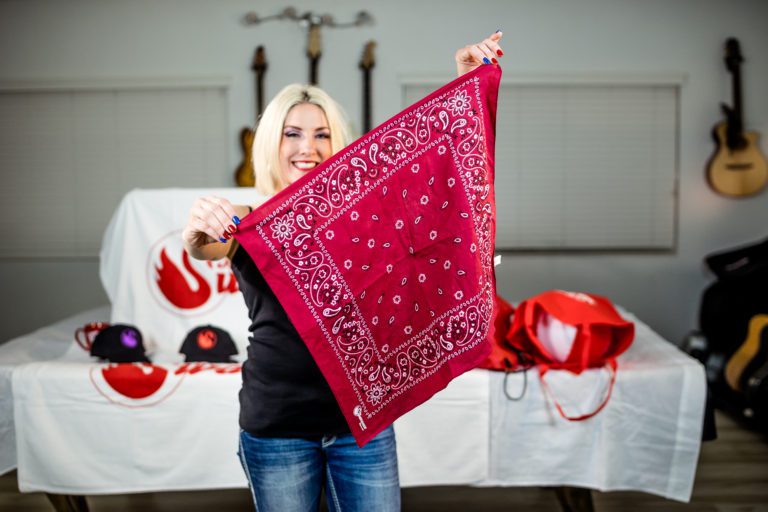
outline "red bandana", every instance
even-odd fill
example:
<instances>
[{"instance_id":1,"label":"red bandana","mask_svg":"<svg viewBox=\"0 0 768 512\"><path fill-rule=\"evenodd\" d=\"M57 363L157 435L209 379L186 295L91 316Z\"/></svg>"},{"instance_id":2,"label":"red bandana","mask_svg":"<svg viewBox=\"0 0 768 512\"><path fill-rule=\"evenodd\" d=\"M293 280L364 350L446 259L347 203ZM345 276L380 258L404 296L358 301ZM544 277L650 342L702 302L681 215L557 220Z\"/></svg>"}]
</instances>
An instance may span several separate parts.
<instances>
[{"instance_id":1,"label":"red bandana","mask_svg":"<svg viewBox=\"0 0 768 512\"><path fill-rule=\"evenodd\" d=\"M496 102L501 71L498 66L483 66L457 79L397 115L334 155L311 173L283 190L243 220L236 238L253 259L288 314L328 382L357 441L361 446L406 412L423 403L454 378L485 360L490 348L488 338L492 333L495 284L493 265L495 214L493 179Z\"/></svg>"}]
</instances>

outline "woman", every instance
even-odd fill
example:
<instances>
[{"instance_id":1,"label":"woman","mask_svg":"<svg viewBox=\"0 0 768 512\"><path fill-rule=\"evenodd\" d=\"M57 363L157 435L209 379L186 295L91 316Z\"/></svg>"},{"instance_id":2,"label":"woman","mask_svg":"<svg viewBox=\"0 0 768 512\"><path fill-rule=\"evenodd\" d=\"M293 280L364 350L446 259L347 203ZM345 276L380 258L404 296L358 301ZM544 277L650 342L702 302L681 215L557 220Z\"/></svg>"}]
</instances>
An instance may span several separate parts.
<instances>
[{"instance_id":1,"label":"woman","mask_svg":"<svg viewBox=\"0 0 768 512\"><path fill-rule=\"evenodd\" d=\"M329 387L288 317L247 253L231 238L241 219L258 205L234 205L222 198L210 196L195 201L182 236L186 249L191 256L205 260L229 258L247 306L252 323L248 357L242 368L243 384L240 393L240 458L249 481L256 509L264 511L315 511L319 507L321 491L325 487L329 509L336 511L394 511L400 509L400 494L394 434L391 425L362 448L358 448ZM316 87L293 84L285 88L270 102L259 123L253 146L253 158L257 190L264 196L272 196L314 169L352 141L346 118L341 108L325 93ZM495 65L503 53L498 44L502 34L498 31L482 42L459 49L454 56L459 76L481 65Z\"/></svg>"}]
</instances>

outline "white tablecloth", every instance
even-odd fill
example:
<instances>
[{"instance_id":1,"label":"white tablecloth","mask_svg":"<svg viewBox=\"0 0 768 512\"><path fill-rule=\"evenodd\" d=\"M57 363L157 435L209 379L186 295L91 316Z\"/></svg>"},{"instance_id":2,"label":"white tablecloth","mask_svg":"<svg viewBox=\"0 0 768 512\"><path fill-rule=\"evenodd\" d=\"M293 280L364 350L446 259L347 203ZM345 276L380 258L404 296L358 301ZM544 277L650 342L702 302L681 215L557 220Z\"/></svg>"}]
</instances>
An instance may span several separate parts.
<instances>
[{"instance_id":1,"label":"white tablecloth","mask_svg":"<svg viewBox=\"0 0 768 512\"><path fill-rule=\"evenodd\" d=\"M705 390L704 369L627 313L637 326L637 341L619 359L619 371L613 395L605 409L591 420L573 423L562 419L542 393L537 372L529 372L527 391L521 401L509 401L502 392L503 374L476 369L451 383L449 387L395 423L402 486L454 484L481 486L573 485L602 490L639 490L681 501L689 501L699 452ZM217 373L210 368L173 375L182 365L170 361L155 365L169 372L155 393L145 397L129 398L112 389L101 371L109 365L96 363L72 341L72 331L83 322L104 319L105 309L84 313L0 346L0 459L2 472L17 466L13 443L15 434L18 453L18 475L21 490L73 494L104 494L166 490L228 488L246 485L237 457L237 393L240 383L239 373ZM548 383L564 407L571 413L587 410L600 400L607 378L602 371L592 371L577 377L565 372L548 372ZM508 391L513 395L520 390L520 374L508 379ZM8 420L11 406L15 414L15 425Z\"/></svg>"},{"instance_id":2,"label":"white tablecloth","mask_svg":"<svg viewBox=\"0 0 768 512\"><path fill-rule=\"evenodd\" d=\"M16 442L14 420L13 396L11 384L13 370L24 364L35 362L64 360L85 362L90 360L89 355L73 342L73 333L76 328L92 321L108 321L110 313L109 307L105 306L86 311L0 345L0 475L17 467Z\"/></svg>"}]
</instances>

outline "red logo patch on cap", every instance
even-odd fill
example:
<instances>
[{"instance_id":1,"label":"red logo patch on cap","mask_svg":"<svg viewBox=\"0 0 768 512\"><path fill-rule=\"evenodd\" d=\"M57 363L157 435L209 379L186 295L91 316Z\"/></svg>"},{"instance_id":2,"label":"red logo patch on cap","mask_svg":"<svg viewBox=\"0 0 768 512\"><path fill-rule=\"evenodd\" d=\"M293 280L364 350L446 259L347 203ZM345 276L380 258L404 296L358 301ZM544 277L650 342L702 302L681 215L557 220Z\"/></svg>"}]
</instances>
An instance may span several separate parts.
<instances>
[{"instance_id":1,"label":"red logo patch on cap","mask_svg":"<svg viewBox=\"0 0 768 512\"><path fill-rule=\"evenodd\" d=\"M204 350L209 350L213 348L217 342L217 335L213 330L209 329L203 329L198 333L197 338L197 343L199 347Z\"/></svg>"}]
</instances>

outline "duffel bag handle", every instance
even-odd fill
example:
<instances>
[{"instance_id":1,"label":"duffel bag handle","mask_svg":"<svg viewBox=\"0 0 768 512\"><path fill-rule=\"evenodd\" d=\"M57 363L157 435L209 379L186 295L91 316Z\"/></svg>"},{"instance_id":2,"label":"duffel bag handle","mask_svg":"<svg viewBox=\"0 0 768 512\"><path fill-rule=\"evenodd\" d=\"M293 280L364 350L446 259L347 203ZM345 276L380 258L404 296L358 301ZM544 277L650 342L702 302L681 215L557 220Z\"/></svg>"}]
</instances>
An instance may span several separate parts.
<instances>
[{"instance_id":1,"label":"duffel bag handle","mask_svg":"<svg viewBox=\"0 0 768 512\"><path fill-rule=\"evenodd\" d=\"M562 417L570 421L582 421L592 417L598 413L603 409L610 399L615 382L616 377L617 363L614 357L607 361L605 366L608 370L610 374L610 380L607 392L599 406L592 412L578 416L568 416L547 384L544 377L550 368L545 365L538 365L541 384L546 396L553 402L557 410Z\"/></svg>"}]
</instances>

